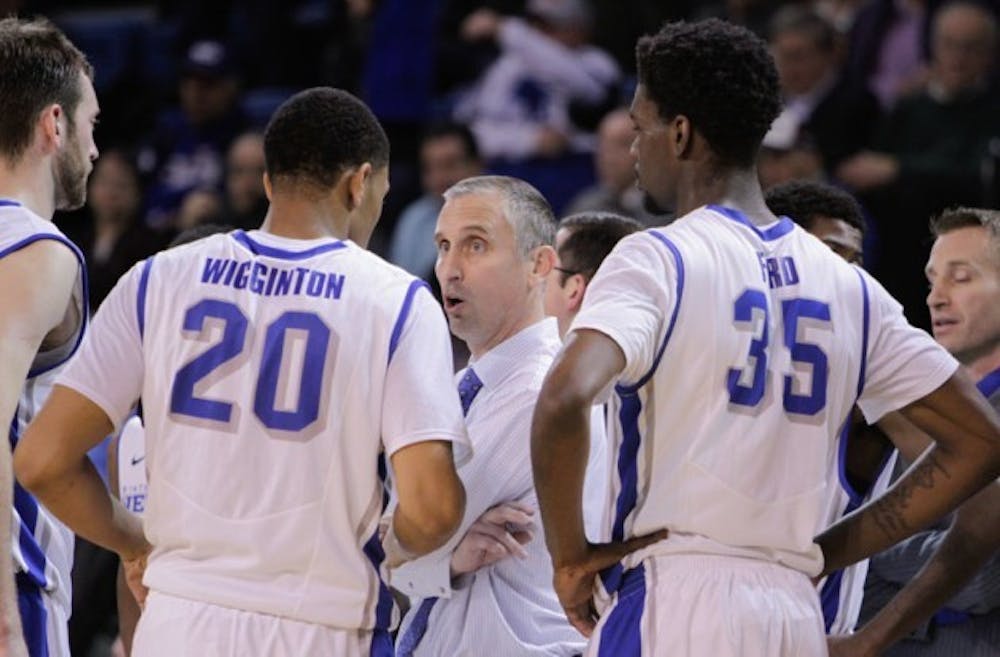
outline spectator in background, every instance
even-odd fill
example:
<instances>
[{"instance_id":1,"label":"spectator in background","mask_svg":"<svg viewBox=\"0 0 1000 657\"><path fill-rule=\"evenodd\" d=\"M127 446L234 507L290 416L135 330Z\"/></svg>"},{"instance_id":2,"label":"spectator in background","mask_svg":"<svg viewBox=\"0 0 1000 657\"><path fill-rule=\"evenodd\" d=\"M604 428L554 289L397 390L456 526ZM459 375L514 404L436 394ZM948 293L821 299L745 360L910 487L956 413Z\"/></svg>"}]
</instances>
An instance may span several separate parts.
<instances>
[{"instance_id":1,"label":"spectator in background","mask_svg":"<svg viewBox=\"0 0 1000 657\"><path fill-rule=\"evenodd\" d=\"M762 189L766 191L776 186L795 181L820 181L825 178L822 159L812 138L793 129L771 129L763 141L757 159L757 169Z\"/></svg>"},{"instance_id":2,"label":"spectator in background","mask_svg":"<svg viewBox=\"0 0 1000 657\"><path fill-rule=\"evenodd\" d=\"M870 145L880 114L876 99L866 88L841 75L836 31L829 22L807 7L792 5L779 10L770 22L769 43L779 74L784 103L783 110L773 124L772 131L785 132L811 139L822 159L825 170L832 171L845 158Z\"/></svg>"},{"instance_id":3,"label":"spectator in background","mask_svg":"<svg viewBox=\"0 0 1000 657\"><path fill-rule=\"evenodd\" d=\"M444 203L443 194L447 189L463 179L477 176L482 173L482 165L475 137L466 126L455 123L445 123L430 127L423 138L420 150L421 184L424 194L406 207L397 221L389 246L389 260L413 274L436 284L433 273L437 252L433 237L438 215Z\"/></svg>"},{"instance_id":4,"label":"spectator in background","mask_svg":"<svg viewBox=\"0 0 1000 657\"><path fill-rule=\"evenodd\" d=\"M986 158L990 139L1000 136L1000 95L989 83L991 70L996 61L997 17L982 5L962 0L943 6L932 19L932 54L929 80L921 92L901 100L880 132L874 150L862 152L843 162L836 172L839 179L854 189L879 224L879 234L892 236L892 251L884 253L875 272L888 290L902 302L912 322L930 328L921 273L927 258L929 242L924 220L955 204L980 205L988 192L981 169Z\"/></svg>"},{"instance_id":5,"label":"spectator in background","mask_svg":"<svg viewBox=\"0 0 1000 657\"><path fill-rule=\"evenodd\" d=\"M105 151L97 162L90 180L87 209L93 221L82 220L67 228L67 233L85 255L89 282L89 302L91 309L95 310L120 277L136 262L163 248L170 237L157 234L144 225L140 215L142 196L138 173L134 163L123 150Z\"/></svg>"},{"instance_id":6,"label":"spectator in background","mask_svg":"<svg viewBox=\"0 0 1000 657\"><path fill-rule=\"evenodd\" d=\"M864 83L876 96L884 111L890 111L900 97L913 92L926 82L925 45L929 8L927 0L873 0L860 9L849 35L849 48L846 66L847 74Z\"/></svg>"},{"instance_id":7,"label":"spectator in background","mask_svg":"<svg viewBox=\"0 0 1000 657\"><path fill-rule=\"evenodd\" d=\"M463 36L469 40L496 39L502 54L485 72L475 87L457 108L457 118L470 122L485 158L524 159L538 157L555 157L568 151L589 152L594 148L594 133L576 126L570 116L571 105L603 106L616 97L621 72L608 54L589 44L591 17L588 7L583 0L529 0L526 9L531 22L515 17L504 17L489 9L482 9L471 14L462 25Z\"/></svg>"},{"instance_id":8,"label":"spectator in background","mask_svg":"<svg viewBox=\"0 0 1000 657\"><path fill-rule=\"evenodd\" d=\"M597 149L595 153L595 165L598 183L577 195L570 204L567 213L572 214L593 211L614 213L633 218L648 226L666 223L668 217L654 215L648 205L649 199L636 185L635 160L631 152L634 133L632 121L627 108L618 108L607 114L601 122L598 131Z\"/></svg>"},{"instance_id":9,"label":"spectator in background","mask_svg":"<svg viewBox=\"0 0 1000 657\"><path fill-rule=\"evenodd\" d=\"M224 174L224 155L232 142L246 127L247 122L237 103L239 91L238 76L226 47L218 41L199 41L190 46L184 59L179 86L180 106L166 111L160 116L151 141L141 152L139 162L141 171L151 179L146 198L146 223L157 229L166 229L176 225L177 217L187 195L196 190L220 191Z\"/></svg>"},{"instance_id":10,"label":"spectator in background","mask_svg":"<svg viewBox=\"0 0 1000 657\"><path fill-rule=\"evenodd\" d=\"M226 154L224 194L211 190L195 190L186 196L177 217L176 226L178 230L185 231L207 223L217 223L247 230L258 228L262 222L268 206L263 181L265 167L263 138L261 134L253 131L244 133L235 139Z\"/></svg>"}]
</instances>

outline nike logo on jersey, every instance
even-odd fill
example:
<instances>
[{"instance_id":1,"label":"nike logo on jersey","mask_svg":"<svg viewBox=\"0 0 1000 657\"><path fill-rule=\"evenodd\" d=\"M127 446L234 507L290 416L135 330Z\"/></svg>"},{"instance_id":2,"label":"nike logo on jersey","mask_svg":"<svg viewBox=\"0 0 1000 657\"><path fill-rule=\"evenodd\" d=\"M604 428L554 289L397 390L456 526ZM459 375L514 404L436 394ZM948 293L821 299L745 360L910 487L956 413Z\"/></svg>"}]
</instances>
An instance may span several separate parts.
<instances>
[{"instance_id":1,"label":"nike logo on jersey","mask_svg":"<svg viewBox=\"0 0 1000 657\"><path fill-rule=\"evenodd\" d=\"M134 466L143 461L145 457L144 453L143 455L139 456L132 456L131 459L131 464Z\"/></svg>"}]
</instances>

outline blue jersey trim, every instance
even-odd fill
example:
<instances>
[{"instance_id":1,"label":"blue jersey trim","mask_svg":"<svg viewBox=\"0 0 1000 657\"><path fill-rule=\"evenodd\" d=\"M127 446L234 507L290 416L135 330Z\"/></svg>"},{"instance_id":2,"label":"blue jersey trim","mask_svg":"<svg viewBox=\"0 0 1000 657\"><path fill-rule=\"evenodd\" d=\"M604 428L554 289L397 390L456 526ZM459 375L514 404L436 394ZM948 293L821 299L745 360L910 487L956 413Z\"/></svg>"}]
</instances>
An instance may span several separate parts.
<instances>
[{"instance_id":1,"label":"blue jersey trim","mask_svg":"<svg viewBox=\"0 0 1000 657\"><path fill-rule=\"evenodd\" d=\"M255 255L294 261L303 260L325 253L341 249L346 247L346 243L342 241L337 241L324 244L302 251L291 251L269 246L255 241L242 230L238 230L231 233L232 238L242 245Z\"/></svg>"},{"instance_id":2,"label":"blue jersey trim","mask_svg":"<svg viewBox=\"0 0 1000 657\"><path fill-rule=\"evenodd\" d=\"M642 403L638 394L624 394L618 391L621 404L619 419L623 433L622 443L619 449L617 464L620 484L620 488L615 507L615 515L612 527L612 541L622 541L624 537L624 524L626 519L636 506L638 486L638 454L641 441L641 436L638 425L638 419L642 409ZM619 589L623 572L622 565L618 563L604 570L601 575L605 589L610 592Z\"/></svg>"},{"instance_id":3,"label":"blue jersey trim","mask_svg":"<svg viewBox=\"0 0 1000 657\"><path fill-rule=\"evenodd\" d=\"M147 291L150 271L153 263L154 256L151 256L144 261L137 290L137 300L136 304L137 322L140 340L144 338Z\"/></svg>"},{"instance_id":4,"label":"blue jersey trim","mask_svg":"<svg viewBox=\"0 0 1000 657\"><path fill-rule=\"evenodd\" d=\"M22 204L20 202L8 199L0 199L0 207L22 207Z\"/></svg>"},{"instance_id":5,"label":"blue jersey trim","mask_svg":"<svg viewBox=\"0 0 1000 657\"><path fill-rule=\"evenodd\" d=\"M713 204L706 206L710 209L727 218L743 225L750 229L764 241L773 241L786 235L794 229L795 223L787 217L779 217L777 224L763 230L752 222L741 212L735 209L718 205Z\"/></svg>"},{"instance_id":6,"label":"blue jersey trim","mask_svg":"<svg viewBox=\"0 0 1000 657\"><path fill-rule=\"evenodd\" d=\"M626 572L616 602L602 628L597 653L598 657L642 657L641 631L646 595L645 568L643 564Z\"/></svg>"},{"instance_id":7,"label":"blue jersey trim","mask_svg":"<svg viewBox=\"0 0 1000 657\"><path fill-rule=\"evenodd\" d=\"M657 368L674 329L683 296L685 277L685 271L682 257L679 250L671 240L658 231L649 229L648 233L662 242L674 257L677 270L676 293L676 298L665 336L660 346L650 369L639 381L631 385L617 385L615 389L624 394L633 393L642 387L651 379Z\"/></svg>"},{"instance_id":8,"label":"blue jersey trim","mask_svg":"<svg viewBox=\"0 0 1000 657\"><path fill-rule=\"evenodd\" d=\"M393 598L391 593L386 585L382 580L380 567L385 558L385 554L379 536L378 526L363 547L363 551L372 564L377 579L379 584L378 597L375 610L375 625L373 629L377 635L373 637L372 647L376 648L376 640L380 631L388 631L392 620ZM382 508L384 512L387 501L384 489L384 475L386 466L384 457L381 453L376 464L382 496Z\"/></svg>"},{"instance_id":9,"label":"blue jersey trim","mask_svg":"<svg viewBox=\"0 0 1000 657\"><path fill-rule=\"evenodd\" d=\"M390 364L396 350L407 319L410 312L414 296L420 288L430 289L427 283L422 280L418 279L411 282L406 293L402 306L392 331L390 341L388 355L388 361Z\"/></svg>"},{"instance_id":10,"label":"blue jersey trim","mask_svg":"<svg viewBox=\"0 0 1000 657\"><path fill-rule=\"evenodd\" d=\"M997 369L987 375L976 384L979 391L987 398L994 394L998 390L1000 390L1000 369Z\"/></svg>"},{"instance_id":11,"label":"blue jersey trim","mask_svg":"<svg viewBox=\"0 0 1000 657\"><path fill-rule=\"evenodd\" d=\"M30 657L49 657L50 653L47 641L47 631L48 613L43 596L42 589L37 586L22 573L16 573L16 583L18 598L18 604L21 620L22 631Z\"/></svg>"},{"instance_id":12,"label":"blue jersey trim","mask_svg":"<svg viewBox=\"0 0 1000 657\"><path fill-rule=\"evenodd\" d=\"M15 480L13 495L14 508L19 522L17 528L18 533L17 540L28 571L24 574L34 585L40 588L46 588L48 584L45 574L47 560L34 536L37 525L38 513L38 502ZM17 418L19 410L15 409L9 431L9 444L13 452L19 440L20 435Z\"/></svg>"},{"instance_id":13,"label":"blue jersey trim","mask_svg":"<svg viewBox=\"0 0 1000 657\"><path fill-rule=\"evenodd\" d=\"M869 339L870 315L870 305L868 287L859 267L857 273L861 283L863 299L863 316L861 356L860 362L859 377L857 387L857 396L859 399L864 389L866 376L867 360L867 355Z\"/></svg>"},{"instance_id":14,"label":"blue jersey trim","mask_svg":"<svg viewBox=\"0 0 1000 657\"><path fill-rule=\"evenodd\" d=\"M820 593L821 604L824 620L825 632L829 633L836 619L840 606L840 597L843 580L844 570L837 570L829 575L826 579Z\"/></svg>"},{"instance_id":15,"label":"blue jersey trim","mask_svg":"<svg viewBox=\"0 0 1000 657\"><path fill-rule=\"evenodd\" d=\"M38 241L49 239L58 242L68 247L77 259L82 285L82 307L81 326L77 334L75 343L65 358L41 368L30 369L27 378L33 378L58 367L68 361L79 347L85 334L89 316L89 286L85 260L82 253L76 245L63 236L53 233L37 233L23 239L0 252L0 259ZM20 205L11 201L8 205Z\"/></svg>"}]
</instances>

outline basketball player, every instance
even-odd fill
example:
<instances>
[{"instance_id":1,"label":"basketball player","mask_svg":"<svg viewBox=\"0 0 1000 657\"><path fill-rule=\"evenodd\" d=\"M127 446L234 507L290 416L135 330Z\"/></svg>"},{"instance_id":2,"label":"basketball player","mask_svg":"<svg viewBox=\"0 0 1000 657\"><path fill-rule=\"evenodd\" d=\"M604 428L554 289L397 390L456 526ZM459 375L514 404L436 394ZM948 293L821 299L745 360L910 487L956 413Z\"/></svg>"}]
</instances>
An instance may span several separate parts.
<instances>
[{"instance_id":1,"label":"basketball player","mask_svg":"<svg viewBox=\"0 0 1000 657\"><path fill-rule=\"evenodd\" d=\"M423 283L365 250L388 188L389 145L384 132L366 106L345 91L318 88L299 93L277 109L265 133L266 189L271 204L261 230L217 235L152 256L126 274L99 309L92 334L15 454L17 476L77 532L129 559L141 559L148 548L137 520L110 496L86 460L85 452L123 422L141 395L150 486L143 521L152 549L143 582L151 590L135 635L134 654L146 657L182 655L390 655L394 604L378 573L383 562L398 563L441 546L454 532L464 510L464 492L455 470L451 444L467 445L458 396L451 383L449 338L442 313ZM399 502L382 545L377 531L384 501L380 472L383 455L390 460Z\"/></svg>"},{"instance_id":2,"label":"basketball player","mask_svg":"<svg viewBox=\"0 0 1000 657\"><path fill-rule=\"evenodd\" d=\"M671 225L624 238L592 281L564 349L544 383L532 430L533 463L556 589L571 621L591 636L589 655L822 655L826 650L821 612L810 578L841 567L895 542L949 510L1000 473L1000 423L954 360L923 333L907 326L899 307L872 278L850 266L786 218L779 220L767 210L753 164L760 142L780 108L777 74L764 42L743 28L713 20L670 24L638 44L639 84L632 106L639 184L660 205L675 207L680 218ZM871 423L897 407L939 442L885 497L816 538L836 436L856 401ZM613 483L618 492L610 546L587 544L582 529L580 502L588 411L597 396L612 387L618 430L609 443L619 453ZM625 540L667 528L671 535L618 561ZM592 593L597 575L607 598L595 627Z\"/></svg>"},{"instance_id":3,"label":"basketball player","mask_svg":"<svg viewBox=\"0 0 1000 657\"><path fill-rule=\"evenodd\" d=\"M85 270L81 253L51 222L55 209L76 209L84 203L87 179L97 153L92 134L99 108L91 80L94 73L85 58L50 22L0 19L0 309L0 424L10 428L10 447L15 444L45 398L60 367L73 354L83 334L87 318ZM18 608L29 655L69 656L67 625L71 602L72 534L12 478L8 442L0 446L0 547L0 655L24 655L25 650L18 624ZM14 570L16 574L17 604L13 602ZM13 490L13 515L8 511Z\"/></svg>"}]
</instances>

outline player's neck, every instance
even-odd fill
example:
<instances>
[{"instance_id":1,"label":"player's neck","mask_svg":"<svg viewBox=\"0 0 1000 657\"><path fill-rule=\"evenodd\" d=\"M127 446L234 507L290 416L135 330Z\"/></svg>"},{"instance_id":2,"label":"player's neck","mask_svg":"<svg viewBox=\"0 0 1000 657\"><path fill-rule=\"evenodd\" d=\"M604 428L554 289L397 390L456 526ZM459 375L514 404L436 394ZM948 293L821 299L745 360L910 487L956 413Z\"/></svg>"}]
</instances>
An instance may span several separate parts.
<instances>
[{"instance_id":1,"label":"player's neck","mask_svg":"<svg viewBox=\"0 0 1000 657\"><path fill-rule=\"evenodd\" d=\"M6 161L0 159L0 199L4 199L16 201L44 219L51 220L55 210L54 182L50 173L42 162L29 166L23 160L21 165L10 167Z\"/></svg>"},{"instance_id":2,"label":"player's neck","mask_svg":"<svg viewBox=\"0 0 1000 657\"><path fill-rule=\"evenodd\" d=\"M338 212L326 203L307 199L284 196L274 196L260 230L282 237L293 239L307 240L331 237L338 239L347 239L349 235L350 216L345 212Z\"/></svg>"},{"instance_id":3,"label":"player's neck","mask_svg":"<svg viewBox=\"0 0 1000 657\"><path fill-rule=\"evenodd\" d=\"M679 190L676 215L682 216L704 205L715 204L740 210L752 221L759 224L772 223L776 219L766 206L755 168L743 169L728 168L724 169L704 163L693 167L681 175L678 186Z\"/></svg>"}]
</instances>

